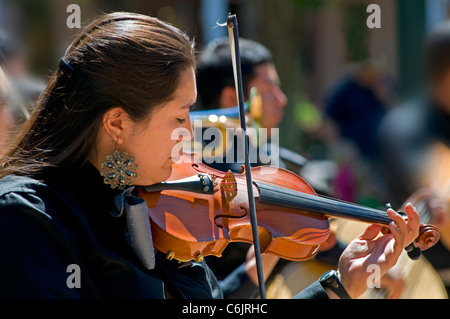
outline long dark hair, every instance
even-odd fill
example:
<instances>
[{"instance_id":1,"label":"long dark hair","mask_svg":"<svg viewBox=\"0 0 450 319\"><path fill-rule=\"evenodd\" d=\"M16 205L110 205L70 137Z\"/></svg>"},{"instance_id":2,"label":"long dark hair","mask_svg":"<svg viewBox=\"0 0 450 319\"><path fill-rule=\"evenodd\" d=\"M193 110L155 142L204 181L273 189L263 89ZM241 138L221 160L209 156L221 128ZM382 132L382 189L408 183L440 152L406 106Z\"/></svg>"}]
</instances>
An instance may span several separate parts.
<instances>
[{"instance_id":1,"label":"long dark hair","mask_svg":"<svg viewBox=\"0 0 450 319\"><path fill-rule=\"evenodd\" d=\"M83 164L95 148L97 132L103 115L109 108L121 106L135 122L142 121L150 118L152 109L172 99L178 84L180 72L189 67L195 67L195 52L193 42L178 29L153 17L131 13L117 12L99 17L90 24L79 34L68 48L57 70L53 73L45 90L41 95L29 119L19 131L6 153L1 158L0 177L12 174L34 176L47 167L57 166L66 167Z\"/></svg>"}]
</instances>

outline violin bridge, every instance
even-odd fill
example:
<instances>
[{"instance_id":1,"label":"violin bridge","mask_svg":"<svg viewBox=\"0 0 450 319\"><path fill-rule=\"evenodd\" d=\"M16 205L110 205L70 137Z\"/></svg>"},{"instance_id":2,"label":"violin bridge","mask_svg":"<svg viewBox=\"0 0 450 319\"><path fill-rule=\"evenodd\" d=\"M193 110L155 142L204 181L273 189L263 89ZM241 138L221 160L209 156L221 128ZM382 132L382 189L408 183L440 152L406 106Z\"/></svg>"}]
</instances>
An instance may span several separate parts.
<instances>
[{"instance_id":1,"label":"violin bridge","mask_svg":"<svg viewBox=\"0 0 450 319\"><path fill-rule=\"evenodd\" d=\"M225 200L227 204L230 204L233 199L237 196L237 184L236 180L234 176L230 170L227 171L227 172L220 183L220 190L221 190Z\"/></svg>"}]
</instances>

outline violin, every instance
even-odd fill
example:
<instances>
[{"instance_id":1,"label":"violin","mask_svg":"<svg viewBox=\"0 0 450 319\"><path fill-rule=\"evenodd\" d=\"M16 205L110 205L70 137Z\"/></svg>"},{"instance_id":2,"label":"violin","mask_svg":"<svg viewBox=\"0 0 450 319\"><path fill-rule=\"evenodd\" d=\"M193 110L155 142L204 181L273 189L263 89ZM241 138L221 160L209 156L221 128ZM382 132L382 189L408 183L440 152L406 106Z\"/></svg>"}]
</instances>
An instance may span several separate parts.
<instances>
[{"instance_id":1,"label":"violin","mask_svg":"<svg viewBox=\"0 0 450 319\"><path fill-rule=\"evenodd\" d=\"M200 162L195 154L184 154L173 165L172 174L166 182L139 188L140 195L147 203L154 247L161 252L165 253L167 258L184 262L192 260L199 262L206 256L213 255L219 257L228 244L235 241L253 243L246 178L243 167L240 173L224 172L212 168ZM331 234L328 218L334 217L346 218L369 223L388 225L392 221L384 211L345 202L331 198L318 196L312 187L302 178L296 174L285 169L269 166L251 167L253 183L252 187L256 206L258 235L261 253L270 253L291 261L301 261L311 259ZM439 239L439 233L433 225L422 224L414 244L422 250L432 247Z\"/></svg>"}]
</instances>

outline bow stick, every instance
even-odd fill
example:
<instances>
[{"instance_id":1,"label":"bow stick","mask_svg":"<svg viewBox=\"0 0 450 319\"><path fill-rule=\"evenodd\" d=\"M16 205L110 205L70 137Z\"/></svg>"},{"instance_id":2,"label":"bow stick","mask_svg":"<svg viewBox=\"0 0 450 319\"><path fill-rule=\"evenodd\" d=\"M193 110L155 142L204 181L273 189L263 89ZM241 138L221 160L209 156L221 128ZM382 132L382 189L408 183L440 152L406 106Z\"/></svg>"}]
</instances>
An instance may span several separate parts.
<instances>
[{"instance_id":1,"label":"bow stick","mask_svg":"<svg viewBox=\"0 0 450 319\"><path fill-rule=\"evenodd\" d=\"M227 25L230 42L231 53L236 94L238 98L239 116L244 139L245 165L245 171L247 183L248 199L249 200L250 216L254 246L257 271L260 294L261 299L266 299L263 273L262 268L261 257L256 215L255 202L253 194L251 171L249 160L249 139L246 130L246 126L244 104L242 79L241 70L241 64L239 50L239 40L236 15L229 14L227 18Z\"/></svg>"}]
</instances>

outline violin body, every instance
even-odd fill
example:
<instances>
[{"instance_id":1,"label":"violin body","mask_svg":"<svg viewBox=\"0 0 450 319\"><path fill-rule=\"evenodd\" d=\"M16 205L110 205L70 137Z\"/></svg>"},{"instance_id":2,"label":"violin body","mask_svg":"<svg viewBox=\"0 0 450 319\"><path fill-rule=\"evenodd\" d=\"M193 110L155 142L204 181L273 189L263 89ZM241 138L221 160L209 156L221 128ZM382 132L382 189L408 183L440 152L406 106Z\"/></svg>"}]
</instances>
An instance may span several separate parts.
<instances>
[{"instance_id":1,"label":"violin body","mask_svg":"<svg viewBox=\"0 0 450 319\"><path fill-rule=\"evenodd\" d=\"M253 243L247 189L243 172L238 174L226 173L214 169L200 162L194 154L183 154L178 162L173 165L172 174L168 181L178 180L204 172L214 178L214 192L210 194L201 194L188 191L168 190L150 192L140 188L140 196L145 199L148 207L152 233L155 248L167 254L167 258L182 261L194 260L201 261L204 256L213 255L219 257L230 241ZM271 253L288 260L298 261L310 259L316 254L321 244L327 240L330 232L327 216L294 209L265 204L258 201L258 188L254 186L260 246L262 253ZM263 178L265 183L280 185L288 189L315 194L310 185L297 175L282 168L264 167L251 168L252 177L257 180ZM266 171L276 169L276 174Z\"/></svg>"}]
</instances>

